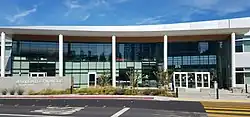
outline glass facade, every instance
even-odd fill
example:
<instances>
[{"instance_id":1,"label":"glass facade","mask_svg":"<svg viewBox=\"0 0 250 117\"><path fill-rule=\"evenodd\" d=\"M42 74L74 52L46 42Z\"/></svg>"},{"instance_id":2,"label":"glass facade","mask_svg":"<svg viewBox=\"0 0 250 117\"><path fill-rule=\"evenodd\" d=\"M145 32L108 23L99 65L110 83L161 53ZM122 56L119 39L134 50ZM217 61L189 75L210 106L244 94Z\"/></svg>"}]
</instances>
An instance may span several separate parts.
<instances>
[{"instance_id":1,"label":"glass facade","mask_svg":"<svg viewBox=\"0 0 250 117\"><path fill-rule=\"evenodd\" d=\"M111 43L73 43L65 42L64 51L64 63L65 63L64 67L64 72L65 76L68 76L74 79L75 88L76 87L84 87L88 85L88 73L92 72L96 72L97 76L105 73L110 75L111 71L111 51L112 53L111 47Z\"/></svg>"},{"instance_id":2,"label":"glass facade","mask_svg":"<svg viewBox=\"0 0 250 117\"><path fill-rule=\"evenodd\" d=\"M19 75L28 76L29 72L47 72L47 76L56 76L54 75L58 74L58 59L59 61L58 54L58 43L56 42L42 42L22 41L13 41L12 50L12 59L13 63L12 68L12 74L15 75Z\"/></svg>"},{"instance_id":3,"label":"glass facade","mask_svg":"<svg viewBox=\"0 0 250 117\"><path fill-rule=\"evenodd\" d=\"M218 42L214 41L210 41L208 42L187 42L169 43L168 46L168 62L169 68L176 69L174 68L178 68L183 71L191 71L196 69L199 71L210 71L209 69L213 68L215 69L216 68L217 56Z\"/></svg>"},{"instance_id":4,"label":"glass facade","mask_svg":"<svg viewBox=\"0 0 250 117\"><path fill-rule=\"evenodd\" d=\"M111 63L112 47L111 42L106 43L78 42L69 42L65 41L63 49L64 61L64 75L74 79L74 83L75 87L83 87L88 86L89 73L96 73L97 77L102 74L106 73L111 75ZM135 70L142 76L146 76L146 79L141 80L139 84L141 86L155 86L156 79L154 72L163 67L163 43L122 43L118 42L116 45L116 75L118 86L121 81L129 81L128 77L126 74L128 71ZM48 76L57 76L59 73L59 56L58 58L59 47L58 42L21 41L17 39L13 39L12 52L12 75L28 76L29 72L46 72ZM211 69L217 70L219 61L218 57L222 55L217 51L220 49L221 43L216 41L203 41L201 42L178 42L168 43L168 68L180 71L211 71Z\"/></svg>"}]
</instances>

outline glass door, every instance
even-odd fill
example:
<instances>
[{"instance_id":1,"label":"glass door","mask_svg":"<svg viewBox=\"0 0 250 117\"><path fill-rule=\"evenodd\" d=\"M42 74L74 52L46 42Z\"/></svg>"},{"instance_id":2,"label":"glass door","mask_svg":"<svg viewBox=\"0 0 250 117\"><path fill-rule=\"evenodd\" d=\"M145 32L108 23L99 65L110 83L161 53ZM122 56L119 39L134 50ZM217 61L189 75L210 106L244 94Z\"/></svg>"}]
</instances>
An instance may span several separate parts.
<instances>
[{"instance_id":1,"label":"glass door","mask_svg":"<svg viewBox=\"0 0 250 117\"><path fill-rule=\"evenodd\" d=\"M196 88L201 88L203 83L202 80L202 74L198 72L198 74L196 71L195 75L196 79Z\"/></svg>"},{"instance_id":2,"label":"glass door","mask_svg":"<svg viewBox=\"0 0 250 117\"><path fill-rule=\"evenodd\" d=\"M210 88L210 74L208 73L203 73L203 87L206 88Z\"/></svg>"},{"instance_id":3,"label":"glass door","mask_svg":"<svg viewBox=\"0 0 250 117\"><path fill-rule=\"evenodd\" d=\"M174 83L174 88L180 87L180 74L178 73L174 73L174 81L173 79Z\"/></svg>"},{"instance_id":4,"label":"glass door","mask_svg":"<svg viewBox=\"0 0 250 117\"><path fill-rule=\"evenodd\" d=\"M188 88L196 88L195 79L195 73L188 73Z\"/></svg>"},{"instance_id":5,"label":"glass door","mask_svg":"<svg viewBox=\"0 0 250 117\"><path fill-rule=\"evenodd\" d=\"M181 73L181 87L186 88L188 87L188 84L187 73Z\"/></svg>"},{"instance_id":6,"label":"glass door","mask_svg":"<svg viewBox=\"0 0 250 117\"><path fill-rule=\"evenodd\" d=\"M97 85L96 82L97 84L96 80L97 80L96 76L96 72L89 72L88 75L88 86L96 86Z\"/></svg>"}]
</instances>

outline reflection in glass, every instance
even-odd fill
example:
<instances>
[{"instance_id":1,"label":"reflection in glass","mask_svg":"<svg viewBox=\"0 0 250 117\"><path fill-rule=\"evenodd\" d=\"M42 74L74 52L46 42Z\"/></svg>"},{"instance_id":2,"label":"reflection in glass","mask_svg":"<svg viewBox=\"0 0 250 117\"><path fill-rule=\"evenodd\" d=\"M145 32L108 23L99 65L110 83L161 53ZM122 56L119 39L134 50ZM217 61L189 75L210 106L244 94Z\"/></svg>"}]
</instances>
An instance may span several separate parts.
<instances>
[{"instance_id":1,"label":"reflection in glass","mask_svg":"<svg viewBox=\"0 0 250 117\"><path fill-rule=\"evenodd\" d=\"M195 74L193 73L188 73L188 88L195 88Z\"/></svg>"},{"instance_id":2,"label":"reflection in glass","mask_svg":"<svg viewBox=\"0 0 250 117\"><path fill-rule=\"evenodd\" d=\"M186 74L181 74L181 86L183 87L187 87L186 82L187 78Z\"/></svg>"},{"instance_id":3,"label":"reflection in glass","mask_svg":"<svg viewBox=\"0 0 250 117\"><path fill-rule=\"evenodd\" d=\"M180 75L179 74L175 74L175 85L176 87L180 87Z\"/></svg>"},{"instance_id":4,"label":"reflection in glass","mask_svg":"<svg viewBox=\"0 0 250 117\"><path fill-rule=\"evenodd\" d=\"M197 87L202 87L202 75L201 74L197 74Z\"/></svg>"},{"instance_id":5,"label":"reflection in glass","mask_svg":"<svg viewBox=\"0 0 250 117\"><path fill-rule=\"evenodd\" d=\"M209 84L208 81L209 83L208 78L208 74L203 74L203 77L204 87L208 87L209 85Z\"/></svg>"}]
</instances>

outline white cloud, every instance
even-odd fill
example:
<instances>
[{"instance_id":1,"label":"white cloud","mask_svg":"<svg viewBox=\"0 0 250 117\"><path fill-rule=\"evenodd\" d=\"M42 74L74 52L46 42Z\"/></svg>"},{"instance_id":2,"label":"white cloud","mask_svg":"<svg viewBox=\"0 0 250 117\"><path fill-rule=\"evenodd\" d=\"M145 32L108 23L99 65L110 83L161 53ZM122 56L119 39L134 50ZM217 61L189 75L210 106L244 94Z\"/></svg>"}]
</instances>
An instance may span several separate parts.
<instances>
[{"instance_id":1,"label":"white cloud","mask_svg":"<svg viewBox=\"0 0 250 117\"><path fill-rule=\"evenodd\" d=\"M164 17L166 16L164 15L159 16L149 17L141 20L141 21L135 23L140 25L145 24L154 24L161 23L165 21Z\"/></svg>"},{"instance_id":2,"label":"white cloud","mask_svg":"<svg viewBox=\"0 0 250 117\"><path fill-rule=\"evenodd\" d=\"M25 20L23 18L31 14L36 12L37 10L37 6L34 7L34 8L20 12L19 13L19 8L17 8L18 12L18 13L11 16L7 16L6 19L11 23L17 23L22 20Z\"/></svg>"},{"instance_id":3,"label":"white cloud","mask_svg":"<svg viewBox=\"0 0 250 117\"><path fill-rule=\"evenodd\" d=\"M79 15L79 13L85 14L91 14L91 11L94 10L100 9L104 7L109 7L109 2L108 2L105 0L91 0L88 2L81 2L78 0L66 0L64 3L64 4L67 8L67 12L63 15L65 16L69 16L72 12L72 14L74 13L78 13L77 18ZM85 15L87 16L89 15Z\"/></svg>"},{"instance_id":4,"label":"white cloud","mask_svg":"<svg viewBox=\"0 0 250 117\"><path fill-rule=\"evenodd\" d=\"M82 7L77 0L66 0L64 4L64 5L70 9L81 8Z\"/></svg>"},{"instance_id":5,"label":"white cloud","mask_svg":"<svg viewBox=\"0 0 250 117\"><path fill-rule=\"evenodd\" d=\"M90 14L88 14L86 15L81 17L82 21L86 21L88 18L89 20Z\"/></svg>"}]
</instances>

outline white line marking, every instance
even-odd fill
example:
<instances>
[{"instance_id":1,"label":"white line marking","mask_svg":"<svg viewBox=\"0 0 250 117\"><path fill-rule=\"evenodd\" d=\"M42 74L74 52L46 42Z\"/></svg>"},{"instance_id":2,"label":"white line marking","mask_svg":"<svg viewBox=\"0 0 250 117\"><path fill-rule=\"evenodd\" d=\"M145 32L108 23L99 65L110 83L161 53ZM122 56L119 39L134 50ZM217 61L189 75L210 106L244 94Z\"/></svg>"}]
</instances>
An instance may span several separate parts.
<instances>
[{"instance_id":1,"label":"white line marking","mask_svg":"<svg viewBox=\"0 0 250 117\"><path fill-rule=\"evenodd\" d=\"M111 116L112 117L118 117L130 109L131 108L124 108L122 109L116 113Z\"/></svg>"},{"instance_id":2,"label":"white line marking","mask_svg":"<svg viewBox=\"0 0 250 117\"><path fill-rule=\"evenodd\" d=\"M33 115L19 114L0 114L0 116L9 116L22 117L61 117L59 116L51 116L37 115ZM69 116L63 116L66 117L71 117Z\"/></svg>"}]
</instances>

